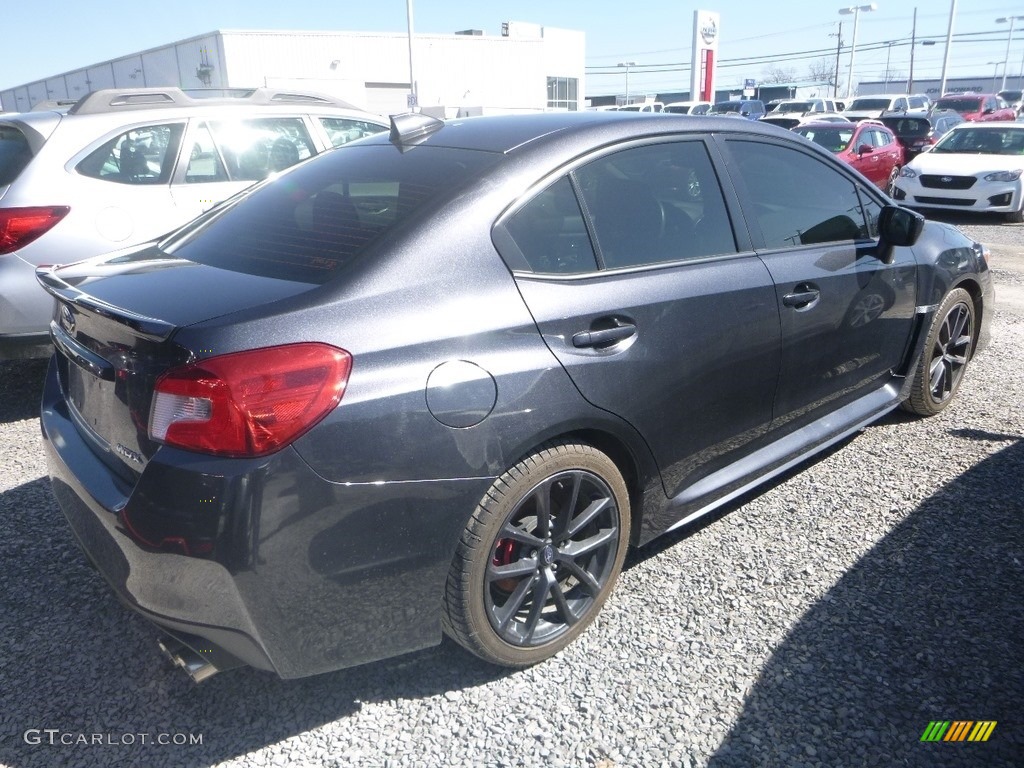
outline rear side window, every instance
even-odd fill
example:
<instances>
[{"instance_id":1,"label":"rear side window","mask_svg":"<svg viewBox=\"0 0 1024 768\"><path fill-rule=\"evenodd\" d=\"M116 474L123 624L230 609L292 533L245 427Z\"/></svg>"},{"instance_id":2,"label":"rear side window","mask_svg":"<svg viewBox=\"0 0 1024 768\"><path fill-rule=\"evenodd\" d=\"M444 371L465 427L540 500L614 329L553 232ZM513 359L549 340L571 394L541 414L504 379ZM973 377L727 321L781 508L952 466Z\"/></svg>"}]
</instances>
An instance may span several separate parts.
<instances>
[{"instance_id":1,"label":"rear side window","mask_svg":"<svg viewBox=\"0 0 1024 768\"><path fill-rule=\"evenodd\" d=\"M537 195L507 222L506 228L535 273L574 274L596 270L597 262L579 205L568 176L564 177Z\"/></svg>"},{"instance_id":2,"label":"rear side window","mask_svg":"<svg viewBox=\"0 0 1024 768\"><path fill-rule=\"evenodd\" d=\"M16 128L9 126L0 126L0 186L5 186L11 184L32 158L32 151L25 136Z\"/></svg>"},{"instance_id":3,"label":"rear side window","mask_svg":"<svg viewBox=\"0 0 1024 768\"><path fill-rule=\"evenodd\" d=\"M167 252L191 261L233 271L306 283L327 283L377 241L405 222L436 208L498 160L497 154L421 146L404 154L389 145L344 147L326 154L288 174L287 178L257 186L207 213L160 245Z\"/></svg>"},{"instance_id":4,"label":"rear side window","mask_svg":"<svg viewBox=\"0 0 1024 768\"><path fill-rule=\"evenodd\" d=\"M333 146L337 147L354 140L375 134L387 130L382 126L371 122L349 118L327 117L322 117L318 119L326 131Z\"/></svg>"},{"instance_id":5,"label":"rear side window","mask_svg":"<svg viewBox=\"0 0 1024 768\"><path fill-rule=\"evenodd\" d=\"M191 152L193 156L205 137L211 136L220 157L226 167L229 178L233 181L257 181L266 178L271 174L285 169L313 155L315 150L303 120L298 117L269 117L252 119L210 122L198 133Z\"/></svg>"},{"instance_id":6,"label":"rear side window","mask_svg":"<svg viewBox=\"0 0 1024 768\"><path fill-rule=\"evenodd\" d=\"M728 144L736 168L749 194L753 217L759 225L766 247L770 249L871 238L874 227L867 222L858 190L854 182L838 170L798 150L767 143L729 139ZM864 201L872 199L864 192Z\"/></svg>"},{"instance_id":7,"label":"rear side window","mask_svg":"<svg viewBox=\"0 0 1024 768\"><path fill-rule=\"evenodd\" d=\"M163 184L168 183L172 173L184 127L181 123L148 126L131 129L112 138L91 153L75 167L78 173L90 177L121 184L142 185Z\"/></svg>"}]
</instances>

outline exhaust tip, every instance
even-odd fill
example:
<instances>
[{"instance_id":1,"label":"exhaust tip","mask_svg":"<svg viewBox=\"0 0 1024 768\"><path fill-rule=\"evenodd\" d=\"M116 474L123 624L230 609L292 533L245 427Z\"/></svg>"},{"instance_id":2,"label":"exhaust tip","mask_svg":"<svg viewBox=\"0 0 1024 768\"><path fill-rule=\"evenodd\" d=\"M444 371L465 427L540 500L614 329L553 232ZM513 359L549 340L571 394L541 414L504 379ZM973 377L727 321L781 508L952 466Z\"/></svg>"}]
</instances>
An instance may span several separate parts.
<instances>
[{"instance_id":1,"label":"exhaust tip","mask_svg":"<svg viewBox=\"0 0 1024 768\"><path fill-rule=\"evenodd\" d=\"M166 657L176 666L184 670L195 683L201 683L218 673L218 668L207 659L176 639L169 637L165 637L158 640L158 645Z\"/></svg>"}]
</instances>

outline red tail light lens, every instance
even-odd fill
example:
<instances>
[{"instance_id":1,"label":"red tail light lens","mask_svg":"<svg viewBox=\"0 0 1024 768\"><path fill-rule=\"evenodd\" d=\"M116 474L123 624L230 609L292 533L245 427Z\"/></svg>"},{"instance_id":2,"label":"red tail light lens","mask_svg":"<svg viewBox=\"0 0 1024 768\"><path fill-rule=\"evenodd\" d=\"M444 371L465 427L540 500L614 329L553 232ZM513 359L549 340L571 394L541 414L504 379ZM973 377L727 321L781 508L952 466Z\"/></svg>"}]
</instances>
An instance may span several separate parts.
<instances>
[{"instance_id":1,"label":"red tail light lens","mask_svg":"<svg viewBox=\"0 0 1024 768\"><path fill-rule=\"evenodd\" d=\"M225 456L246 457L266 455L288 445L314 426L340 402L348 381L352 360L349 352L321 343L300 343L217 356L168 371L157 380L149 423L150 439L189 450Z\"/></svg>"},{"instance_id":2,"label":"red tail light lens","mask_svg":"<svg viewBox=\"0 0 1024 768\"><path fill-rule=\"evenodd\" d=\"M0 255L7 254L25 246L44 234L60 221L71 209L67 206L45 206L38 207L0 208Z\"/></svg>"}]
</instances>

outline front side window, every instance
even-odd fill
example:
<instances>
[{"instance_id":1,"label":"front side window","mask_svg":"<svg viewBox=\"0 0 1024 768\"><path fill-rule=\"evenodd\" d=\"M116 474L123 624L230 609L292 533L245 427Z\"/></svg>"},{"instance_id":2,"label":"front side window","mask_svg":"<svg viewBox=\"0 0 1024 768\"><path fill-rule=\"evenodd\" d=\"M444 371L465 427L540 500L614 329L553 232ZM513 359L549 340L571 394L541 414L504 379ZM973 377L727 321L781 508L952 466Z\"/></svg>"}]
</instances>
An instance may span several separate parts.
<instances>
[{"instance_id":1,"label":"front side window","mask_svg":"<svg viewBox=\"0 0 1024 768\"><path fill-rule=\"evenodd\" d=\"M870 238L871 230L866 220L856 184L839 170L798 150L774 144L736 139L727 141L733 160L732 166L740 176L749 196L750 213L759 226L766 247L770 249Z\"/></svg>"},{"instance_id":2,"label":"front side window","mask_svg":"<svg viewBox=\"0 0 1024 768\"><path fill-rule=\"evenodd\" d=\"M122 184L141 185L163 184L168 182L171 176L184 127L181 123L138 127L119 134L88 154L76 167L76 172L89 177Z\"/></svg>"}]
</instances>

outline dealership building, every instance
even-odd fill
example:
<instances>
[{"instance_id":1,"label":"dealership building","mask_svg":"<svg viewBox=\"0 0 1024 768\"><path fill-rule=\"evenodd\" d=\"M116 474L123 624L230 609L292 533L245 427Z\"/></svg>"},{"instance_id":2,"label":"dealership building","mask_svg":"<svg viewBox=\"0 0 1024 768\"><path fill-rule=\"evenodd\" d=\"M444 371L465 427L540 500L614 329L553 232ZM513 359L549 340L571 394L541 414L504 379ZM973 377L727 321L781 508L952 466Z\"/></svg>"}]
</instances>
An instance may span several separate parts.
<instances>
[{"instance_id":1,"label":"dealership building","mask_svg":"<svg viewBox=\"0 0 1024 768\"><path fill-rule=\"evenodd\" d=\"M581 31L552 28L525 22L503 22L499 34L486 35L480 30L466 30L450 34L415 34L411 41L406 33L261 31L216 31L91 65L0 91L0 107L7 111L25 111L42 102L77 100L94 89L176 86L186 89L245 89L262 86L328 93L374 113L389 114L406 111L413 100L421 107L449 116L486 112L547 109L582 110L586 35Z\"/></svg>"}]
</instances>

